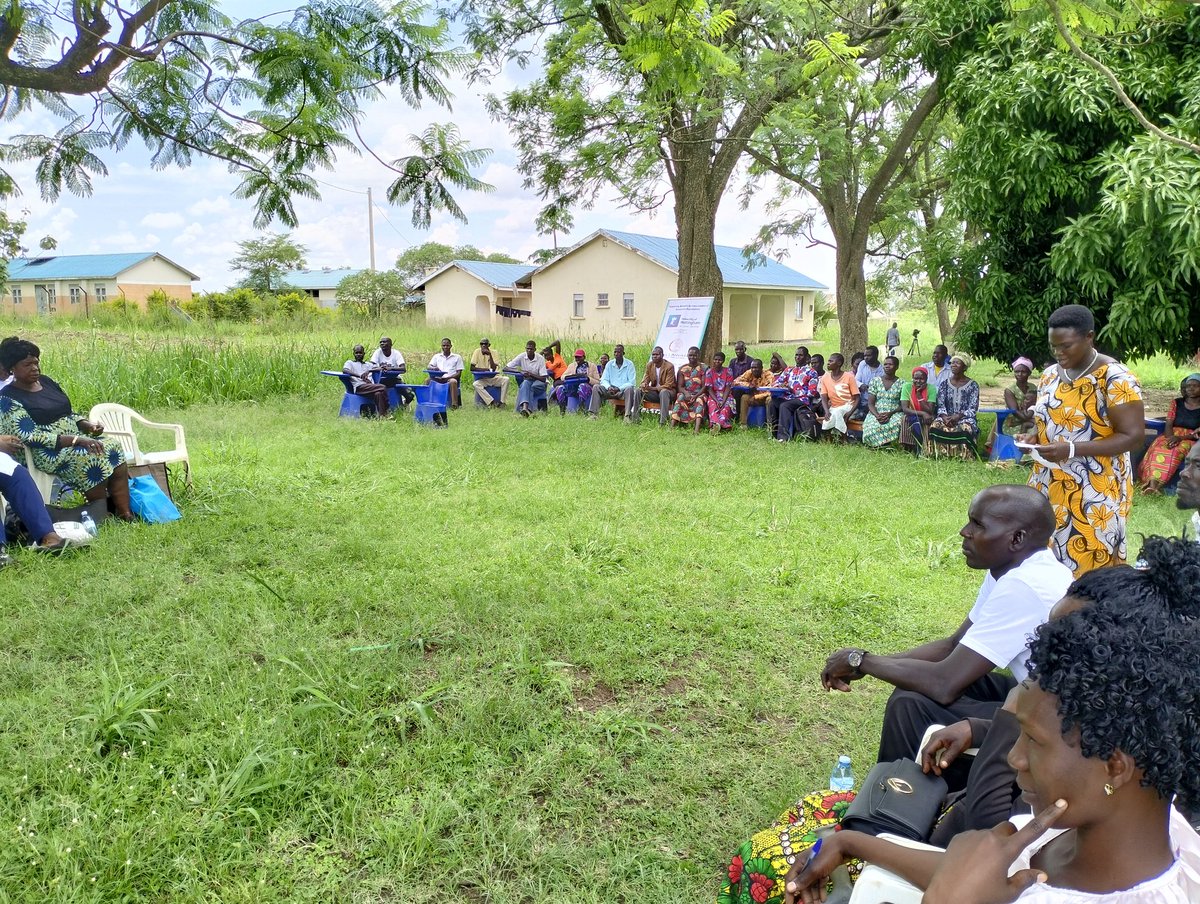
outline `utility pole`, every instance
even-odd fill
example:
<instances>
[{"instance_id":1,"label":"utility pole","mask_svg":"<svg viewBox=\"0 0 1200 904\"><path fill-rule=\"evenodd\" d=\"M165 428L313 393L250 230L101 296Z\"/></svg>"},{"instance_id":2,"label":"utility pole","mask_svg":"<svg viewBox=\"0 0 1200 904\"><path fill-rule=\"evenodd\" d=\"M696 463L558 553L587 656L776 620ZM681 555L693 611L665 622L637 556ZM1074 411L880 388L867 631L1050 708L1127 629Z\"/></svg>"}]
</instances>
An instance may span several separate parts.
<instances>
[{"instance_id":1,"label":"utility pole","mask_svg":"<svg viewBox=\"0 0 1200 904\"><path fill-rule=\"evenodd\" d=\"M375 245L373 221L373 209L372 190L369 186L367 191L368 205L369 241L370 255L370 271L375 272Z\"/></svg>"}]
</instances>

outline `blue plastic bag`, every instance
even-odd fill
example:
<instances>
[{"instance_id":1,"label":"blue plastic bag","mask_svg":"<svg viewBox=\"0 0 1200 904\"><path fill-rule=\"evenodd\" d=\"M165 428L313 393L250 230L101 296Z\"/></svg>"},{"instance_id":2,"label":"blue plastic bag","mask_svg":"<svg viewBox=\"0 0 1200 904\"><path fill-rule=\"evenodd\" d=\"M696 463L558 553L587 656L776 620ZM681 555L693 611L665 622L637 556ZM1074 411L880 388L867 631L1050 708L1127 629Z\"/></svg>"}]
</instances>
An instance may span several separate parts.
<instances>
[{"instance_id":1,"label":"blue plastic bag","mask_svg":"<svg viewBox=\"0 0 1200 904\"><path fill-rule=\"evenodd\" d=\"M132 511L147 523L162 523L180 520L182 515L169 497L162 491L152 475L146 474L130 478L130 499Z\"/></svg>"}]
</instances>

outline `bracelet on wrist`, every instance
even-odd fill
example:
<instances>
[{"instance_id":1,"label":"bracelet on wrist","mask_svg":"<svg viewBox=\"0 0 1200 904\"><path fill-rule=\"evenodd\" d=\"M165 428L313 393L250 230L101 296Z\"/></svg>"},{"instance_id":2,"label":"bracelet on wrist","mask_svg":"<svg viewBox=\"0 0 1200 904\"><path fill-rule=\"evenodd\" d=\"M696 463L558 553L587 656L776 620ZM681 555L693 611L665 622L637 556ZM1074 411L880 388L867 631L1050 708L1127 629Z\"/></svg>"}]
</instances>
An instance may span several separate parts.
<instances>
[{"instance_id":1,"label":"bracelet on wrist","mask_svg":"<svg viewBox=\"0 0 1200 904\"><path fill-rule=\"evenodd\" d=\"M1068 458L1072 459L1076 457L1076 449L1074 441L1069 441L1069 453Z\"/></svg>"}]
</instances>

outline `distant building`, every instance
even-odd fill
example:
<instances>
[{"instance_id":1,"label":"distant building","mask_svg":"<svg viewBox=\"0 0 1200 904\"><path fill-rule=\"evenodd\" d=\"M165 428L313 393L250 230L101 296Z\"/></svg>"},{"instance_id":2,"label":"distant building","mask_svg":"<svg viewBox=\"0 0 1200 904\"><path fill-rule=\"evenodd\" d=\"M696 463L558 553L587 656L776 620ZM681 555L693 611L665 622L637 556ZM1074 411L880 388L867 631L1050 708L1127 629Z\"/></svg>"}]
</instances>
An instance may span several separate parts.
<instances>
[{"instance_id":1,"label":"distant building","mask_svg":"<svg viewBox=\"0 0 1200 904\"><path fill-rule=\"evenodd\" d=\"M323 308L337 308L337 287L344 278L361 273L362 269L343 268L339 269L323 268L312 270L297 270L286 273L283 278L285 292L290 287L310 296Z\"/></svg>"},{"instance_id":2,"label":"distant building","mask_svg":"<svg viewBox=\"0 0 1200 904\"><path fill-rule=\"evenodd\" d=\"M677 296L678 246L676 240L601 229L540 267L456 261L426 277L416 288L425 292L427 321L475 324L479 330L635 342L651 341L658 332L668 298ZM738 247L716 246L717 260L724 279L723 336L753 343L773 341L799 341L812 338L816 296L828 287L776 261L759 255L752 266Z\"/></svg>"},{"instance_id":3,"label":"distant building","mask_svg":"<svg viewBox=\"0 0 1200 904\"><path fill-rule=\"evenodd\" d=\"M411 288L418 292L424 292L426 320L430 323L451 322L476 324L491 331L529 330L532 292L528 286L520 287L516 283L536 269L531 265L455 260L433 271Z\"/></svg>"},{"instance_id":4,"label":"distant building","mask_svg":"<svg viewBox=\"0 0 1200 904\"><path fill-rule=\"evenodd\" d=\"M122 298L144 308L149 295L158 290L179 301L192 299L191 282L200 278L157 252L83 255L50 255L10 260L0 311L21 315L85 315L94 304Z\"/></svg>"}]
</instances>

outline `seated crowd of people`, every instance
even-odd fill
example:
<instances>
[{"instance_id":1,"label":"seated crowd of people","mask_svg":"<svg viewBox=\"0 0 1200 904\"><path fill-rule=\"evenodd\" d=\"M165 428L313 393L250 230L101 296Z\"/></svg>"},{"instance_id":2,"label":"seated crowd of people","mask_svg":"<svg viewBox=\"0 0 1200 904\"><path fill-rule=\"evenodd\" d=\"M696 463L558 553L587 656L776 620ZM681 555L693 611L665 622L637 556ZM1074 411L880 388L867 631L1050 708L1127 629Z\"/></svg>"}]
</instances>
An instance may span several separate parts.
<instances>
[{"instance_id":1,"label":"seated crowd of people","mask_svg":"<svg viewBox=\"0 0 1200 904\"><path fill-rule=\"evenodd\" d=\"M872 449L895 445L916 452L928 443L954 450L974 443L978 436L979 385L967 375L973 360L965 353L950 354L945 344L936 346L931 360L901 378L896 355L881 357L875 345L853 355L849 367L840 352L824 358L799 345L791 367L775 352L767 365L748 355L745 342L736 341L732 359L717 351L711 364L701 362L699 348L689 348L687 363L677 368L657 345L641 373L620 343L593 364L582 347L574 350L571 360L564 359L560 340L539 350L534 340L527 341L524 352L507 361L493 350L489 338L482 338L469 363L476 400L486 407L507 408L511 376L518 378L516 412L529 417L554 402L563 414L572 409L596 417L606 401L622 407L626 421L634 421L648 408L656 412L660 423L700 431L707 425L714 433L747 423L755 409L760 409L770 436L784 443L801 435L815 440L824 435L861 441ZM388 413L388 387L397 386L406 369L405 359L386 335L368 360L363 346L356 346L342 371L351 377L354 392L372 399L380 416ZM469 367L445 337L440 352L431 356L427 369L429 381L447 384L451 409L461 406L460 386ZM1007 433L1027 424L1032 400L1029 379L1033 367L1024 358L1015 363L1012 406L1017 413L1006 426Z\"/></svg>"},{"instance_id":2,"label":"seated crowd of people","mask_svg":"<svg viewBox=\"0 0 1200 904\"><path fill-rule=\"evenodd\" d=\"M1195 727L1200 711L1200 542L1179 538L1147 537L1137 566L1117 565L1074 575L1047 547L1057 522L1048 499L1031 487L1005 484L986 488L972 500L960 536L967 566L986 572L975 602L963 623L912 649L891 653L851 645L830 654L819 677L825 690L850 692L857 681L872 678L894 686L885 707L877 760L882 764L906 758L945 779L949 793L922 839L936 847L916 849L855 828L833 832L855 797L854 792L814 792L740 847L730 863L717 902L824 902L832 875L846 865L855 876L864 861L892 872L915 887L913 899L932 904L1019 901L1025 904L1182 904L1200 899L1200 744ZM1177 505L1200 523L1200 447L1192 446L1181 468Z\"/></svg>"}]
</instances>

